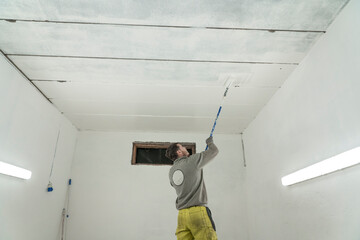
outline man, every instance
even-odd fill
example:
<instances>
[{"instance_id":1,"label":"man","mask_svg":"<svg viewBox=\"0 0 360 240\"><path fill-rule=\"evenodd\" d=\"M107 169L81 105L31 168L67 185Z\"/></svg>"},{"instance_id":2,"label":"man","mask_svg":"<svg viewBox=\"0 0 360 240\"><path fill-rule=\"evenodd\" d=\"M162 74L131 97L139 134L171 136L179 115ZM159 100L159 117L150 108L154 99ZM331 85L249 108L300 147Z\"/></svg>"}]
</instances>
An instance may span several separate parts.
<instances>
[{"instance_id":1,"label":"man","mask_svg":"<svg viewBox=\"0 0 360 240\"><path fill-rule=\"evenodd\" d=\"M196 154L190 155L186 148L178 143L171 144L166 151L166 156L175 162L174 163L169 172L170 183L175 189L177 194L176 207L179 211L178 218L178 224L176 234L178 240L217 240L215 225L212 219L210 210L207 206L207 194L203 177L203 167L218 154L218 150L211 136L206 141L209 148L205 151Z\"/></svg>"}]
</instances>

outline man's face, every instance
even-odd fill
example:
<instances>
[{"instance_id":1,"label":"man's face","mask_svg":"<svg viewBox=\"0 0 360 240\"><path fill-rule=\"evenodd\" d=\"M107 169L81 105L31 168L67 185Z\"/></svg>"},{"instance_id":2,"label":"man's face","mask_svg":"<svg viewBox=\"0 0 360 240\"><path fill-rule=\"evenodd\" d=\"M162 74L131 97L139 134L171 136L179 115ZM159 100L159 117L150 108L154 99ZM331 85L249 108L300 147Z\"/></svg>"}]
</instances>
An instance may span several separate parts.
<instances>
[{"instance_id":1,"label":"man's face","mask_svg":"<svg viewBox=\"0 0 360 240\"><path fill-rule=\"evenodd\" d=\"M177 150L177 154L179 158L184 156L188 157L190 155L186 148L184 147L180 144L178 144L179 149Z\"/></svg>"}]
</instances>

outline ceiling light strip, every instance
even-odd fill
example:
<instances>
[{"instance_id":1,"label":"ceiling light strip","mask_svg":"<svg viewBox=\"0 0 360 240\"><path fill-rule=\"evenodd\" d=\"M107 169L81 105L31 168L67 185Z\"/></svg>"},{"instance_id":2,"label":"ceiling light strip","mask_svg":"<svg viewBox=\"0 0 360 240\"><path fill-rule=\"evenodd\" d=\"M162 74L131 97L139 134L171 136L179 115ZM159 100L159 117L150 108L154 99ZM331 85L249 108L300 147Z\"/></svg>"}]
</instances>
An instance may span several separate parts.
<instances>
[{"instance_id":1,"label":"ceiling light strip","mask_svg":"<svg viewBox=\"0 0 360 240\"><path fill-rule=\"evenodd\" d=\"M295 172L286 176L281 179L283 185L286 186L292 185L297 183L318 177L324 175L346 168L353 166L360 163L360 147L355 148L325 160L305 168Z\"/></svg>"},{"instance_id":2,"label":"ceiling light strip","mask_svg":"<svg viewBox=\"0 0 360 240\"><path fill-rule=\"evenodd\" d=\"M32 174L31 171L25 169L0 161L0 173L2 174L11 176L16 177L23 179L30 179Z\"/></svg>"}]
</instances>

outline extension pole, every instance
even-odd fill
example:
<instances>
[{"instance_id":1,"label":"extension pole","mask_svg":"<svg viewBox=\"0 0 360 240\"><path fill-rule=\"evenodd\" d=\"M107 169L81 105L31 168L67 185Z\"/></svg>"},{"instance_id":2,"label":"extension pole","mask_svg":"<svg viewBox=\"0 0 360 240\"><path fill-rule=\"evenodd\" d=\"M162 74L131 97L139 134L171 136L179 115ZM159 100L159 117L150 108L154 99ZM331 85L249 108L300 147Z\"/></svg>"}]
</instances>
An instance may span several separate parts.
<instances>
[{"instance_id":1,"label":"extension pole","mask_svg":"<svg viewBox=\"0 0 360 240\"><path fill-rule=\"evenodd\" d=\"M218 110L218 112L212 128L210 135L210 137L212 137L213 133L214 132L217 121L218 118L222 109L222 106L224 102L226 96L229 88L232 83L232 81L230 81L229 85L228 83L226 89L223 96L220 106ZM208 145L207 145L205 150L209 149L208 148Z\"/></svg>"}]
</instances>

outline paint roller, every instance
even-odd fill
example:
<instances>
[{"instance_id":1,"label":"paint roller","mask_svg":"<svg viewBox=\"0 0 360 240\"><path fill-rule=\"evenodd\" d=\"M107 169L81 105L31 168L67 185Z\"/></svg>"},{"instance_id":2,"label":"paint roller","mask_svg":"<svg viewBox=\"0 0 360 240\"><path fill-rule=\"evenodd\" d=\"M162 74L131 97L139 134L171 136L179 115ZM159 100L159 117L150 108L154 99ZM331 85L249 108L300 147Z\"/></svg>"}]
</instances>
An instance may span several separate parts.
<instances>
[{"instance_id":1,"label":"paint roller","mask_svg":"<svg viewBox=\"0 0 360 240\"><path fill-rule=\"evenodd\" d=\"M233 79L232 81L231 76L230 74L229 76L226 80L224 84L224 86L226 86L225 92L224 92L222 100L217 113L212 129L210 135L210 137L212 137L217 121L218 118L222 109L222 106L227 95L227 93L230 87L233 83ZM209 149L208 148L208 145L207 145L205 150Z\"/></svg>"}]
</instances>

